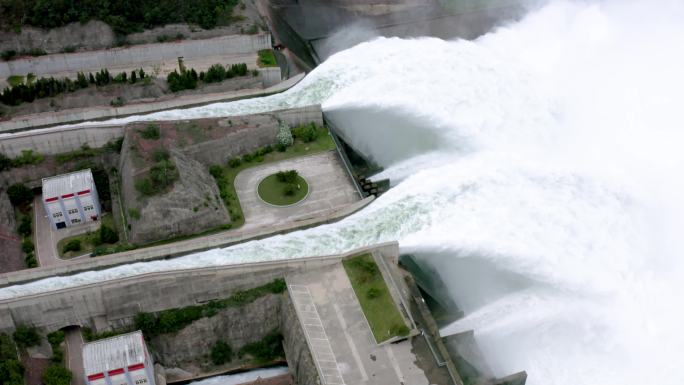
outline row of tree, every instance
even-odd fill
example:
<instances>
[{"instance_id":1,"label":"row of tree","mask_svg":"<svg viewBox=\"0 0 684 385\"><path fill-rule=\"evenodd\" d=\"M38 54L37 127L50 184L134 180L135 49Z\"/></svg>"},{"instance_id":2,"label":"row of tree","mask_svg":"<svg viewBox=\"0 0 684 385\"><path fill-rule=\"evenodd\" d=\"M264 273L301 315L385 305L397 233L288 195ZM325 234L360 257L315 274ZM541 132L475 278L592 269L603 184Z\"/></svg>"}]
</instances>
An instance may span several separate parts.
<instances>
[{"instance_id":1,"label":"row of tree","mask_svg":"<svg viewBox=\"0 0 684 385\"><path fill-rule=\"evenodd\" d=\"M176 92L188 89L195 89L199 81L209 83L220 82L235 77L247 75L248 69L246 63L239 63L224 67L222 64L214 64L206 72L202 71L198 74L195 69L183 69L179 72L175 70L167 75L167 82L171 91Z\"/></svg>"},{"instance_id":2,"label":"row of tree","mask_svg":"<svg viewBox=\"0 0 684 385\"><path fill-rule=\"evenodd\" d=\"M136 83L140 79L144 79L149 77L141 67L139 70L134 70L130 72L130 76L124 71L113 77L107 69L102 69L94 74L90 73L86 76L84 72L78 72L75 81L69 78L57 79L53 77L36 79L32 74L27 75L25 82L12 87L6 87L0 95L0 102L6 105L12 106L16 106L24 102L30 103L37 99L52 97L64 93L74 92L78 90L86 88L92 85L101 86L112 84Z\"/></svg>"},{"instance_id":3,"label":"row of tree","mask_svg":"<svg viewBox=\"0 0 684 385\"><path fill-rule=\"evenodd\" d=\"M67 0L2 0L0 4L0 27L20 29L22 25L31 25L46 28L55 28L74 22L84 23L94 19L101 20L109 24L117 34L122 35L161 25L184 22L199 25L203 28L210 29L220 24L229 24L232 20L232 10L239 0L197 0L193 1L181 0L81 0L77 1Z\"/></svg>"}]
</instances>

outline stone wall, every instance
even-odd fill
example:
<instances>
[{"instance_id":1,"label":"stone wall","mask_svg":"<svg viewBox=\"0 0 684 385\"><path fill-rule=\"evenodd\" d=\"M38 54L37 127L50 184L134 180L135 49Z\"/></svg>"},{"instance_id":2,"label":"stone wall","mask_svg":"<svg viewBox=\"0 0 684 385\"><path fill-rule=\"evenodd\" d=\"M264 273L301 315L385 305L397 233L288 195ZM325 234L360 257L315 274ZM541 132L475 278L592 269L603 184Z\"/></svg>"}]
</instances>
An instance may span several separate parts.
<instances>
[{"instance_id":1,"label":"stone wall","mask_svg":"<svg viewBox=\"0 0 684 385\"><path fill-rule=\"evenodd\" d=\"M299 321L293 304L288 292L283 299L281 322L281 329L284 339L283 343L285 352L288 359L288 366L296 384L301 385L320 385L321 382L312 356L310 351L301 325Z\"/></svg>"},{"instance_id":2,"label":"stone wall","mask_svg":"<svg viewBox=\"0 0 684 385\"><path fill-rule=\"evenodd\" d=\"M0 62L0 78L4 78L14 75L25 75L32 72L37 75L66 72L89 71L93 72L103 68L111 68L121 66L134 66L174 59L181 56L187 59L216 55L253 53L261 49L271 48L271 39L270 34L259 34L255 35L234 35L202 40L192 40L162 44L150 44L96 51L68 54L57 54Z\"/></svg>"},{"instance_id":3,"label":"stone wall","mask_svg":"<svg viewBox=\"0 0 684 385\"><path fill-rule=\"evenodd\" d=\"M203 355L209 353L217 341L223 341L230 345L235 355L243 345L260 341L274 330L280 329L281 321L281 311L283 295L268 294L246 305L234 308L228 308L221 310L214 316L197 320L177 333L167 334L155 337L149 343L154 356L154 360L166 367L183 367L184 363L195 361Z\"/></svg>"}]
</instances>

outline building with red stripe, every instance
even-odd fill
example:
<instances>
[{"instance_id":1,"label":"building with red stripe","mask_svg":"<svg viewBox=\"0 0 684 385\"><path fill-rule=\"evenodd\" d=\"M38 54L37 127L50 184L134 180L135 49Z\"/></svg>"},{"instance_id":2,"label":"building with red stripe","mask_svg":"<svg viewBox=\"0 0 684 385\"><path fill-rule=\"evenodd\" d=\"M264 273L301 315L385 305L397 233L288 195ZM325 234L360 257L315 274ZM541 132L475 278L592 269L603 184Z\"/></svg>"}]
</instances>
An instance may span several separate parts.
<instances>
[{"instance_id":1,"label":"building with red stripe","mask_svg":"<svg viewBox=\"0 0 684 385\"><path fill-rule=\"evenodd\" d=\"M153 363L152 359L149 354L142 333L139 331L121 335L84 344L83 349L83 364L86 381L85 385L155 385Z\"/></svg>"},{"instance_id":2,"label":"building with red stripe","mask_svg":"<svg viewBox=\"0 0 684 385\"><path fill-rule=\"evenodd\" d=\"M54 229L59 229L99 220L101 212L98 196L91 170L88 169L42 179L42 188L43 204L48 217Z\"/></svg>"}]
</instances>

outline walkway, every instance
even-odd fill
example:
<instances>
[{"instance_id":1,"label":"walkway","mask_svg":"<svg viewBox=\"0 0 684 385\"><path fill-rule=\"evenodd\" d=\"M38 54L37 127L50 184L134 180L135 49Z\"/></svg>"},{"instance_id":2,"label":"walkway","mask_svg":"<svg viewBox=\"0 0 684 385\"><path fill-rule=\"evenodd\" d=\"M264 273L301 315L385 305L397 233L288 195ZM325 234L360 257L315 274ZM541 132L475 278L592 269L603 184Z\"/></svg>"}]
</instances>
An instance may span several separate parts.
<instances>
[{"instance_id":1,"label":"walkway","mask_svg":"<svg viewBox=\"0 0 684 385\"><path fill-rule=\"evenodd\" d=\"M66 351L66 362L73 375L71 385L81 385L85 384L82 353L84 341L82 335L80 327L75 326L64 329L65 333Z\"/></svg>"},{"instance_id":2,"label":"walkway","mask_svg":"<svg viewBox=\"0 0 684 385\"><path fill-rule=\"evenodd\" d=\"M239 173L235 179L235 186L243 211L245 222L243 228L248 229L303 220L327 215L361 199L334 150L322 153L280 161L246 169ZM277 172L294 168L309 183L309 196L302 202L290 207L276 207L265 203L258 197L257 186L262 179Z\"/></svg>"},{"instance_id":3,"label":"walkway","mask_svg":"<svg viewBox=\"0 0 684 385\"><path fill-rule=\"evenodd\" d=\"M417 359L413 353L411 343L407 340L394 344L377 345L359 304L350 282L342 265L337 263L334 267L289 277L287 279L289 293L295 305L298 317L304 328L307 341L312 353L323 384L345 384L352 385L377 384L381 385L394 384L428 385L429 382L422 370L415 365Z\"/></svg>"}]
</instances>

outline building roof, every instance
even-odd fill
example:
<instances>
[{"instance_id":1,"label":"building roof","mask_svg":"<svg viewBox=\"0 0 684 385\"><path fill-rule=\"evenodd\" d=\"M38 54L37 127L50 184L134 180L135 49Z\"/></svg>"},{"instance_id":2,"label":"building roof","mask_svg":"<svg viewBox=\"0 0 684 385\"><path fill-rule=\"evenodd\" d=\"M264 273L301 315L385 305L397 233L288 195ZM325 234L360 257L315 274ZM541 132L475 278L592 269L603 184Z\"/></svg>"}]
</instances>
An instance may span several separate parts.
<instances>
[{"instance_id":1,"label":"building roof","mask_svg":"<svg viewBox=\"0 0 684 385\"><path fill-rule=\"evenodd\" d=\"M145 351L143 335L139 330L135 332L124 334L109 338L87 343L83 345L83 359L84 369L86 376L105 372L111 370L118 369L145 362Z\"/></svg>"},{"instance_id":2,"label":"building roof","mask_svg":"<svg viewBox=\"0 0 684 385\"><path fill-rule=\"evenodd\" d=\"M43 198L55 197L67 194L81 191L91 189L93 185L93 177L90 169L86 169L70 173L59 175L42 179L42 186Z\"/></svg>"}]
</instances>

